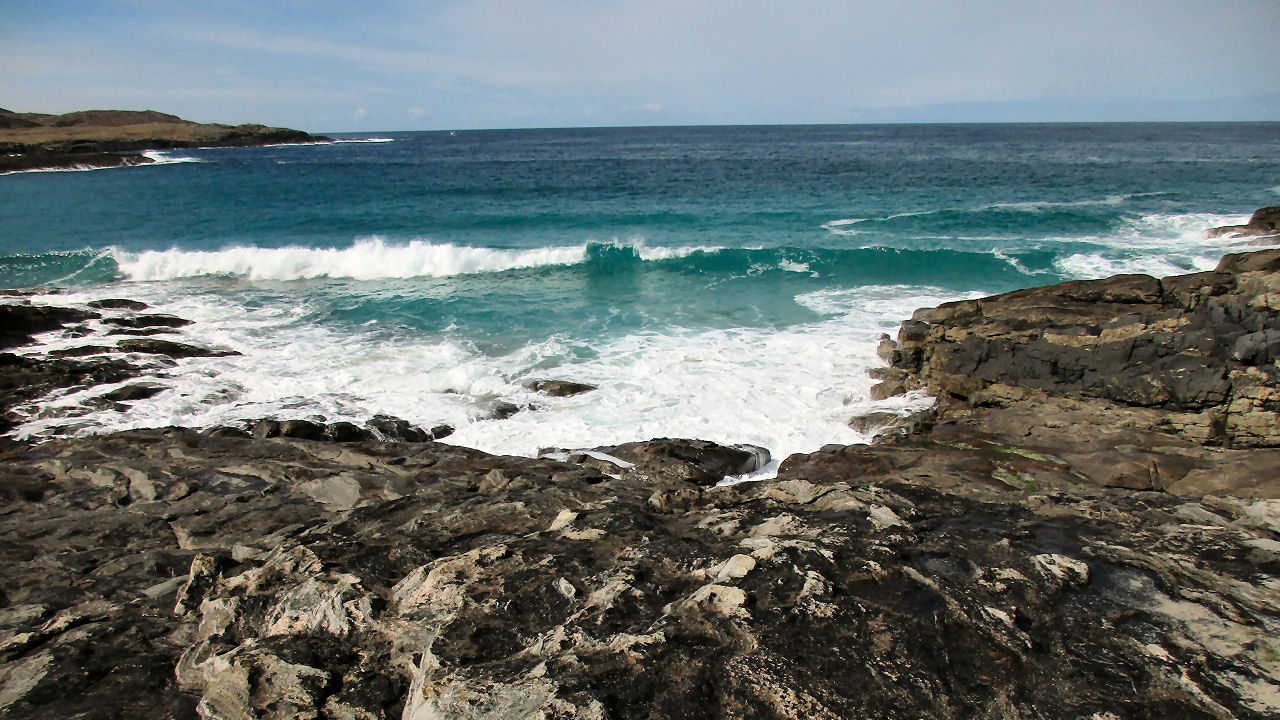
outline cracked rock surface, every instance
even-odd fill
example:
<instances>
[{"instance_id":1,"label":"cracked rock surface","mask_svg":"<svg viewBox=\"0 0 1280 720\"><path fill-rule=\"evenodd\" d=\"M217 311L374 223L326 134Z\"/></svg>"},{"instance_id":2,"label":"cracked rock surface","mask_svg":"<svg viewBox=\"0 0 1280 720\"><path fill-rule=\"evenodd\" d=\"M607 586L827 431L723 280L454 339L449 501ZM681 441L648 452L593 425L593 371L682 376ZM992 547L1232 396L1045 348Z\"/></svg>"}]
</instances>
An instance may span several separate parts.
<instances>
[{"instance_id":1,"label":"cracked rock surface","mask_svg":"<svg viewBox=\"0 0 1280 720\"><path fill-rule=\"evenodd\" d=\"M1280 713L1280 501L1215 496L1193 499L1124 490L1027 491L980 474L999 452L986 448L849 448L840 463L792 462L778 481L709 487L671 472L634 467L613 476L565 462L491 456L438 443L341 443L201 435L186 431L141 431L12 449L0 474L7 495L0 530L4 582L0 626L0 713L14 718L246 718L1087 717L1265 718Z\"/></svg>"}]
</instances>

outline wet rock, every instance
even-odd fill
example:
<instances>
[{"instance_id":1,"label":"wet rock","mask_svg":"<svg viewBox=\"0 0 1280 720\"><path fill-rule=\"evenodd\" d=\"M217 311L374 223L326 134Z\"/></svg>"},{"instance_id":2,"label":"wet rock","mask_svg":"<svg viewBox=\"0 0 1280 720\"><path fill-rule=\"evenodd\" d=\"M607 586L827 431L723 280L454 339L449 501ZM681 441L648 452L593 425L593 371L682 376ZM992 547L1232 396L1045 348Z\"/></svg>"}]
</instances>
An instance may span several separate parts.
<instances>
[{"instance_id":1,"label":"wet rock","mask_svg":"<svg viewBox=\"0 0 1280 720\"><path fill-rule=\"evenodd\" d=\"M289 420L278 423L277 432L279 437L313 440L321 440L326 439L326 428L322 423L306 420Z\"/></svg>"},{"instance_id":2,"label":"wet rock","mask_svg":"<svg viewBox=\"0 0 1280 720\"><path fill-rule=\"evenodd\" d=\"M1255 236L1263 236L1269 238L1280 239L1280 206L1273 206L1260 209L1254 212L1249 221L1245 225L1227 226L1210 229L1206 234L1209 238L1234 235Z\"/></svg>"},{"instance_id":3,"label":"wet rock","mask_svg":"<svg viewBox=\"0 0 1280 720\"><path fill-rule=\"evenodd\" d=\"M503 420L509 418L523 410L532 408L523 407L507 401L499 400L489 403L482 419L491 420Z\"/></svg>"},{"instance_id":4,"label":"wet rock","mask_svg":"<svg viewBox=\"0 0 1280 720\"><path fill-rule=\"evenodd\" d=\"M102 322L124 328L136 329L143 328L177 328L191 325L193 321L166 314L140 314L106 318Z\"/></svg>"},{"instance_id":5,"label":"wet rock","mask_svg":"<svg viewBox=\"0 0 1280 720\"><path fill-rule=\"evenodd\" d=\"M162 334L168 334L173 332L172 328L158 327L152 328L118 328L111 330L106 333L107 337L118 336L147 337Z\"/></svg>"},{"instance_id":6,"label":"wet rock","mask_svg":"<svg viewBox=\"0 0 1280 720\"><path fill-rule=\"evenodd\" d=\"M16 347L32 342L34 335L59 329L68 325L100 317L99 313L71 308L65 308L24 304L0 303L0 349Z\"/></svg>"},{"instance_id":7,"label":"wet rock","mask_svg":"<svg viewBox=\"0 0 1280 720\"><path fill-rule=\"evenodd\" d=\"M373 434L368 430L355 425L354 423L342 421L328 424L324 430L324 436L328 439L338 442L358 442L370 439L373 439Z\"/></svg>"},{"instance_id":8,"label":"wet rock","mask_svg":"<svg viewBox=\"0 0 1280 720\"><path fill-rule=\"evenodd\" d=\"M82 357L112 353L116 351L115 346L91 345L86 345L54 350L47 353L47 357L55 358Z\"/></svg>"},{"instance_id":9,"label":"wet rock","mask_svg":"<svg viewBox=\"0 0 1280 720\"><path fill-rule=\"evenodd\" d=\"M149 339L127 339L119 341L117 348L122 352L131 353L164 355L173 358L210 357L223 357L239 355L238 351L213 349L165 340Z\"/></svg>"},{"instance_id":10,"label":"wet rock","mask_svg":"<svg viewBox=\"0 0 1280 720\"><path fill-rule=\"evenodd\" d=\"M851 429L868 436L901 435L911 434L919 425L922 418L918 415L904 415L899 413L880 411L873 411L856 416L850 419L848 424Z\"/></svg>"},{"instance_id":11,"label":"wet rock","mask_svg":"<svg viewBox=\"0 0 1280 720\"><path fill-rule=\"evenodd\" d=\"M127 299L111 298L97 300L86 303L89 307L100 309L127 310L136 312L146 310L149 306L145 303L138 301Z\"/></svg>"},{"instance_id":12,"label":"wet rock","mask_svg":"<svg viewBox=\"0 0 1280 720\"><path fill-rule=\"evenodd\" d=\"M262 439L280 437L281 422L273 420L262 420L253 423L249 432L253 437Z\"/></svg>"},{"instance_id":13,"label":"wet rock","mask_svg":"<svg viewBox=\"0 0 1280 720\"><path fill-rule=\"evenodd\" d=\"M112 402L129 402L152 397L167 389L165 386L153 383L133 383L105 393L101 397Z\"/></svg>"},{"instance_id":14,"label":"wet rock","mask_svg":"<svg viewBox=\"0 0 1280 720\"><path fill-rule=\"evenodd\" d=\"M425 430L402 419L378 414L365 424L376 433L379 439L395 442L422 442L439 439L452 434L453 428L447 425L438 425L429 430Z\"/></svg>"},{"instance_id":15,"label":"wet rock","mask_svg":"<svg viewBox=\"0 0 1280 720\"><path fill-rule=\"evenodd\" d=\"M629 463L624 469L628 475L652 483L690 482L699 485L715 484L728 476L754 472L769 462L768 450L752 446L727 446L702 440L661 438L651 440L597 448L596 451Z\"/></svg>"},{"instance_id":16,"label":"wet rock","mask_svg":"<svg viewBox=\"0 0 1280 720\"><path fill-rule=\"evenodd\" d=\"M553 397L569 397L598 389L596 385L563 380L532 380L524 384L525 388Z\"/></svg>"},{"instance_id":17,"label":"wet rock","mask_svg":"<svg viewBox=\"0 0 1280 720\"><path fill-rule=\"evenodd\" d=\"M0 353L0 432L7 432L27 413L15 414L18 408L56 389L91 386L99 384L122 382L142 373L141 369L123 360L106 358L85 360L16 355L11 353Z\"/></svg>"}]
</instances>

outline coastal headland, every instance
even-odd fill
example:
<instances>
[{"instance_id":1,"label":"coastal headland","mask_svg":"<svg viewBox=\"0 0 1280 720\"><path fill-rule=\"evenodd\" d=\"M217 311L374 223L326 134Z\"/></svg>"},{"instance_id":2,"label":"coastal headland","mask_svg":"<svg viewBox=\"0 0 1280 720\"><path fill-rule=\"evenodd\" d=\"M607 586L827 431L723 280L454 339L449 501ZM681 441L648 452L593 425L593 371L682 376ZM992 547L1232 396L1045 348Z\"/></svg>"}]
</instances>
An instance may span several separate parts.
<instances>
[{"instance_id":1,"label":"coastal headland","mask_svg":"<svg viewBox=\"0 0 1280 720\"><path fill-rule=\"evenodd\" d=\"M168 114L152 111L90 110L57 115L37 113L19 113L0 109L0 172L40 169L91 168L135 165L153 162L140 151L203 147L247 146L286 143L320 142L328 139L297 130L252 124L232 125L197 123Z\"/></svg>"},{"instance_id":2,"label":"coastal headland","mask_svg":"<svg viewBox=\"0 0 1280 720\"><path fill-rule=\"evenodd\" d=\"M0 440L0 716L32 718L747 718L1272 718L1280 710L1280 249L1225 256L1214 271L1164 278L1136 275L1066 283L920 310L881 346L878 397L925 387L939 402L925 415L850 418L881 435L872 445L832 446L784 459L775 479L718 486L718 481L760 466L760 449L662 438L598 448L550 449L538 458L497 456L433 441L449 429L421 430L389 417L365 425L275 421L203 430L168 428L39 441ZM226 352L149 336L186 322L125 300L64 308L34 305L19 292L5 302L0 376L7 428L23 402L53 388L113 383L101 401L123 409L149 387L137 359ZM81 333L85 349L52 357L20 351L41 332ZM87 319L108 320L117 336L86 335Z\"/></svg>"}]
</instances>

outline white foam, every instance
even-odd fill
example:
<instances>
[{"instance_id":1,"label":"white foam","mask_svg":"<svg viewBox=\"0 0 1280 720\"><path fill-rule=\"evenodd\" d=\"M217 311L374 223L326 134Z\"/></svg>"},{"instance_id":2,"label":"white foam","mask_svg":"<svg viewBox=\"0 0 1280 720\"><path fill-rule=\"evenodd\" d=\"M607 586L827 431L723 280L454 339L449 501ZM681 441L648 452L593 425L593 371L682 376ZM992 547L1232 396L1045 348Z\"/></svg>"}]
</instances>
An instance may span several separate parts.
<instances>
[{"instance_id":1,"label":"white foam","mask_svg":"<svg viewBox=\"0 0 1280 720\"><path fill-rule=\"evenodd\" d=\"M1048 270L1033 270L1025 266L1016 258L1010 256L998 249L992 249L990 252L993 256L1008 264L1015 269L1024 274L1029 275L1047 274Z\"/></svg>"},{"instance_id":2,"label":"white foam","mask_svg":"<svg viewBox=\"0 0 1280 720\"><path fill-rule=\"evenodd\" d=\"M830 221L824 224L821 227L836 235L851 236L860 234L864 231L850 226L865 222L866 218L848 218Z\"/></svg>"},{"instance_id":3,"label":"white foam","mask_svg":"<svg viewBox=\"0 0 1280 720\"><path fill-rule=\"evenodd\" d=\"M1207 258L1192 258L1189 265L1181 264L1173 259L1151 256L1144 256L1123 258L1107 257L1100 253L1080 253L1056 260L1055 267L1063 274L1072 277L1084 279L1102 278L1120 274L1146 274L1159 277L1213 269L1218 260Z\"/></svg>"},{"instance_id":4,"label":"white foam","mask_svg":"<svg viewBox=\"0 0 1280 720\"><path fill-rule=\"evenodd\" d=\"M328 146L342 144L385 143L395 142L394 138L372 137L374 138L348 138L332 140L296 142L276 143L265 145L262 147L294 147L317 146Z\"/></svg>"},{"instance_id":5,"label":"white foam","mask_svg":"<svg viewBox=\"0 0 1280 720\"><path fill-rule=\"evenodd\" d=\"M416 241L403 244L391 244L375 237L358 241L352 247L323 249L291 246L280 248L236 247L215 251L194 251L174 249L136 253L113 249L112 253L122 273L132 280L150 281L205 276L233 276L256 280L291 280L327 277L359 279L437 277L554 265L568 265L583 262L586 246L547 247L523 250L480 248Z\"/></svg>"},{"instance_id":6,"label":"white foam","mask_svg":"<svg viewBox=\"0 0 1280 720\"><path fill-rule=\"evenodd\" d=\"M1113 232L1105 235L1058 238L1064 242L1090 242L1110 249L1102 251L1079 253L1056 260L1054 265L1062 274L1079 278L1095 278L1124 273L1141 273L1161 276L1213 269L1223 254L1248 250L1248 239L1228 236L1212 238L1205 232L1210 228L1247 222L1248 216L1202 213L1154 213L1125 221Z\"/></svg>"},{"instance_id":7,"label":"white foam","mask_svg":"<svg viewBox=\"0 0 1280 720\"><path fill-rule=\"evenodd\" d=\"M618 247L629 247L634 249L638 257L646 261L657 261L687 257L696 253L716 253L726 248L715 246L650 247L644 244L642 239L636 238L624 243L616 240L613 244Z\"/></svg>"},{"instance_id":8,"label":"white foam","mask_svg":"<svg viewBox=\"0 0 1280 720\"><path fill-rule=\"evenodd\" d=\"M70 167L25 169L0 172L0 175L11 175L41 173L76 172L83 172L101 170L115 169L121 166L110 166L106 167L82 165L74 165Z\"/></svg>"},{"instance_id":9,"label":"white foam","mask_svg":"<svg viewBox=\"0 0 1280 720\"><path fill-rule=\"evenodd\" d=\"M171 156L168 151L149 150L142 153L141 154L153 162L149 164L159 165L206 162L206 161L200 158L184 156Z\"/></svg>"},{"instance_id":10,"label":"white foam","mask_svg":"<svg viewBox=\"0 0 1280 720\"><path fill-rule=\"evenodd\" d=\"M868 369L880 363L874 352L881 332L890 332L917 307L957 298L955 294L930 288L887 286L809 293L796 299L828 316L816 322L784 329L670 330L663 333L638 333L600 344L591 360L570 360L567 341L555 337L495 358L455 338L410 336L389 339L369 331L340 331L313 323L315 309L285 296L242 306L222 295L165 282L130 284L49 297L61 306L109 296L129 296L152 304L154 312L170 313L197 321L177 331L183 342L238 350L241 356L183 359L174 367L153 366L151 378L169 389L131 404L125 413L84 404L108 388L99 387L47 399L17 433L25 437L53 432L99 432L172 425L208 427L267 417L362 421L379 412L427 427L444 422L458 429L447 441L492 452L533 456L544 447L584 448L658 437L695 437L728 444L748 443L768 448L776 460L834 443L866 442L870 438L848 427L850 417L874 410L903 411L929 403L922 394L871 403ZM563 378L598 385L597 391L566 398L545 397L523 387L529 377ZM503 420L484 420L489 406L498 398L523 406L537 406ZM85 341L50 338L41 350Z\"/></svg>"},{"instance_id":11,"label":"white foam","mask_svg":"<svg viewBox=\"0 0 1280 720\"><path fill-rule=\"evenodd\" d=\"M1063 208L1102 206L1116 206L1144 194L1115 194L1099 199L1089 199L1077 201L1031 201L996 203L980 206L979 210L1001 209L1027 211L1039 211Z\"/></svg>"},{"instance_id":12,"label":"white foam","mask_svg":"<svg viewBox=\"0 0 1280 720\"><path fill-rule=\"evenodd\" d=\"M405 243L389 243L378 236L359 240L347 248L313 248L293 246L278 248L232 247L214 251L196 251L175 249L135 253L116 248L110 251L121 272L130 280L153 281L208 276L228 276L257 281L327 278L376 279L400 279L418 277L439 277L496 272L536 267L577 265L587 260L588 245L554 246L525 249L502 249L475 247L415 240ZM712 253L723 249L707 246L673 247L647 247L640 239L627 243L614 242L614 246L629 248L643 261L657 261L685 257L699 252Z\"/></svg>"}]
</instances>

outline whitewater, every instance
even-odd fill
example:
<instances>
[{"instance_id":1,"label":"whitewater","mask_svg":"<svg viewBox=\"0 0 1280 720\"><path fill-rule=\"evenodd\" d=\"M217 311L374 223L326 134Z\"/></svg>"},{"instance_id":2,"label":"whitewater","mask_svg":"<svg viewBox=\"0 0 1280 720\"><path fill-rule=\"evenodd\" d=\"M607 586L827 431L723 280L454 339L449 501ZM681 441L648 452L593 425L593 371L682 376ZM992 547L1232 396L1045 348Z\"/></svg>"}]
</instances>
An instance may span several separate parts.
<instances>
[{"instance_id":1,"label":"whitewater","mask_svg":"<svg viewBox=\"0 0 1280 720\"><path fill-rule=\"evenodd\" d=\"M381 134L343 137L333 144L152 152L153 165L80 173L24 173L0 177L0 286L30 289L30 302L63 305L126 297L195 322L157 337L236 351L238 355L168 361L135 355L162 392L121 406L99 400L116 386L62 390L22 407L18 436L41 437L171 425L211 427L267 418L364 421L379 413L457 429L446 441L494 452L526 455L660 437L690 437L767 447L774 457L871 439L848 424L867 412L909 413L932 402L920 393L873 402L867 370L882 364L875 347L917 308L1063 280L1132 272L1165 275L1210 269L1224 253L1254 249L1244 238L1206 236L1206 228L1243 222L1253 209L1278 201L1280 125L1265 124L1041 126L835 126L756 128L653 128ZM598 389L570 398L547 397L527 387L538 379L574 380ZM22 354L78 347L76 332L46 334ZM513 403L521 412L496 420L499 403Z\"/></svg>"}]
</instances>

